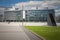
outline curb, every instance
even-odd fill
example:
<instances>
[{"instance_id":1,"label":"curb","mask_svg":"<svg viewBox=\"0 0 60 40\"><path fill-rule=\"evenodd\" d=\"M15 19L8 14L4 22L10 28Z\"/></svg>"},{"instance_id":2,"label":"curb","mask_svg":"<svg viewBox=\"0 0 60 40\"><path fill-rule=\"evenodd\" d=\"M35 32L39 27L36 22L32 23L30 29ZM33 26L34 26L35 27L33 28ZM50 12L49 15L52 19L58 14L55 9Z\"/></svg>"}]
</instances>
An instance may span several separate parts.
<instances>
[{"instance_id":1,"label":"curb","mask_svg":"<svg viewBox=\"0 0 60 40\"><path fill-rule=\"evenodd\" d=\"M40 36L31 30L28 30L27 28L27 30L36 36L42 40L47 40L41 36Z\"/></svg>"}]
</instances>

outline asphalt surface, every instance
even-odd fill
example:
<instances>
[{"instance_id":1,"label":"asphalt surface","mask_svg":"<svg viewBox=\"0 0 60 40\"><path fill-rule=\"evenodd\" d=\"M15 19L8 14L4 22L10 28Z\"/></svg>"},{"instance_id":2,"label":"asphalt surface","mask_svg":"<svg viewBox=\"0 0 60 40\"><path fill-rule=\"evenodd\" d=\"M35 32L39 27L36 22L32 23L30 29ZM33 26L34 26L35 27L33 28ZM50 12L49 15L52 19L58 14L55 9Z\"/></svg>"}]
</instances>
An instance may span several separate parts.
<instances>
[{"instance_id":1,"label":"asphalt surface","mask_svg":"<svg viewBox=\"0 0 60 40\"><path fill-rule=\"evenodd\" d=\"M33 34L27 30L21 25L23 24L17 23L0 23L0 40L42 40L42 39Z\"/></svg>"}]
</instances>

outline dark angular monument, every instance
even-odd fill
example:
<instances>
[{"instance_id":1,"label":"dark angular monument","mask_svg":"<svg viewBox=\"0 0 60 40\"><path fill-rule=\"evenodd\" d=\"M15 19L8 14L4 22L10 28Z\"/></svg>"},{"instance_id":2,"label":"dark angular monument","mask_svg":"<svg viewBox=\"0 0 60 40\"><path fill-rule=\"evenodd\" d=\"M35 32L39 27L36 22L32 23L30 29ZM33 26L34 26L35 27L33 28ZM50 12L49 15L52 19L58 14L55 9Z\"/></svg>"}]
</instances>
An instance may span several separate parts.
<instances>
[{"instance_id":1,"label":"dark angular monument","mask_svg":"<svg viewBox=\"0 0 60 40\"><path fill-rule=\"evenodd\" d=\"M55 20L55 11L53 10L48 10L47 21L48 25L51 26L57 26Z\"/></svg>"}]
</instances>

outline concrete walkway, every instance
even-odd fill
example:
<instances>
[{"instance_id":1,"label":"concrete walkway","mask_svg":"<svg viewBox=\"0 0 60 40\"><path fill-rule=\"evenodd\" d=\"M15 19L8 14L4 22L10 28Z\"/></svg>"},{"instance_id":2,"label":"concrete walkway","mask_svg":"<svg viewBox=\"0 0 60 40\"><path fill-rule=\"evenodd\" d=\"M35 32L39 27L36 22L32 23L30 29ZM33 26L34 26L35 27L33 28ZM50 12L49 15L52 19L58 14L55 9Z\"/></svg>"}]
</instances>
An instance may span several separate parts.
<instances>
[{"instance_id":1,"label":"concrete walkway","mask_svg":"<svg viewBox=\"0 0 60 40\"><path fill-rule=\"evenodd\" d=\"M20 27L18 23L9 23L11 24L5 23L0 23L0 40L31 40L29 38L21 27L21 25Z\"/></svg>"},{"instance_id":2,"label":"concrete walkway","mask_svg":"<svg viewBox=\"0 0 60 40\"><path fill-rule=\"evenodd\" d=\"M20 23L14 22L16 23L13 22L8 24L7 22L5 23L0 23L0 40L42 40L42 39L33 34L27 30L23 27L22 28L22 23Z\"/></svg>"}]
</instances>

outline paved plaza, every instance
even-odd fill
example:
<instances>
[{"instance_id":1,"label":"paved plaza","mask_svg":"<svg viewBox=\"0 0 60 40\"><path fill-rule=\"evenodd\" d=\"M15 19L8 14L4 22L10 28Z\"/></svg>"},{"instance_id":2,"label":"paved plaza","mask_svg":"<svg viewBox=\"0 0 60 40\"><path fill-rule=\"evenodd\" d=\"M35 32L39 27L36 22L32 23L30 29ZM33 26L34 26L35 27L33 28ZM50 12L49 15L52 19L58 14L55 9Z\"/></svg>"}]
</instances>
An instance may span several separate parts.
<instances>
[{"instance_id":1,"label":"paved plaza","mask_svg":"<svg viewBox=\"0 0 60 40\"><path fill-rule=\"evenodd\" d=\"M25 28L22 27L22 23L17 22L19 23L15 22L16 23L12 22L12 23L5 22L3 23L4 22L0 23L0 40L41 40L41 39L29 32L23 29Z\"/></svg>"},{"instance_id":2,"label":"paved plaza","mask_svg":"<svg viewBox=\"0 0 60 40\"><path fill-rule=\"evenodd\" d=\"M20 25L19 27L19 23L9 23L11 24L5 23L0 23L0 40L30 40L27 35L26 35L24 31L21 27Z\"/></svg>"}]
</instances>

